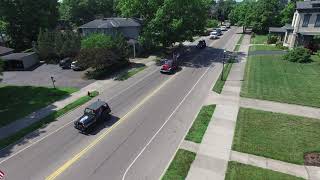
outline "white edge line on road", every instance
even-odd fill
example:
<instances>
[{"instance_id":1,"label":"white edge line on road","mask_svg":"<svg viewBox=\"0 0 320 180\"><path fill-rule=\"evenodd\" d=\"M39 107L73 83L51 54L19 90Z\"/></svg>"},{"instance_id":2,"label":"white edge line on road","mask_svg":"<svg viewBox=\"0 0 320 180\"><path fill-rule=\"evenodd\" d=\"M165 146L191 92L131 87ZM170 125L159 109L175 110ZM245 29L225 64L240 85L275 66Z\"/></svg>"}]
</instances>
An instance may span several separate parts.
<instances>
[{"instance_id":1,"label":"white edge line on road","mask_svg":"<svg viewBox=\"0 0 320 180\"><path fill-rule=\"evenodd\" d=\"M140 152L128 167L125 172L122 178L122 180L125 180L126 175L133 165L141 155L154 139L167 123L180 107L198 84L207 73L211 66L206 69L206 70L189 91L179 104L174 110L164 123L152 137L149 141Z\"/></svg>"},{"instance_id":2,"label":"white edge line on road","mask_svg":"<svg viewBox=\"0 0 320 180\"><path fill-rule=\"evenodd\" d=\"M7 157L1 161L0 160L0 164L1 164L15 156L26 150L50 136L58 132L67 126L74 122L75 121L70 121L70 122L64 125L52 132L43 137L36 141L32 142L31 143L31 144L24 148L11 155ZM157 71L159 70L157 69L146 75L138 81L121 91L117 94L113 96L109 99L106 101L110 101L114 98L118 96L124 92L142 81ZM14 145L12 144L10 145L9 145L0 150L1 151L2 151L10 146ZM76 108L71 111L74 111L82 106L80 106ZM64 114L62 117L70 113L71 112ZM32 131L31 133L33 133Z\"/></svg>"}]
</instances>

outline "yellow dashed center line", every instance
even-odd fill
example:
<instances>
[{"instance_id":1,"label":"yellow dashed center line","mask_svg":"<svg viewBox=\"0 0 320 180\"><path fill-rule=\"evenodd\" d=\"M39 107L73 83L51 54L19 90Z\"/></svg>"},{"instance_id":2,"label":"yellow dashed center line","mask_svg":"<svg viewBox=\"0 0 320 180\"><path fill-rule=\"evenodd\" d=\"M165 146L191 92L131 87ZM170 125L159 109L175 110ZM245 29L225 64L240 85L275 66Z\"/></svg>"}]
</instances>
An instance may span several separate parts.
<instances>
[{"instance_id":1,"label":"yellow dashed center line","mask_svg":"<svg viewBox=\"0 0 320 180\"><path fill-rule=\"evenodd\" d=\"M66 162L55 171L47 177L46 176L46 180L52 180L56 178L69 168L72 165L76 162L84 155L93 148L100 142L114 129L120 124L128 118L133 112L137 110L148 100L163 88L166 84L172 80L175 76L172 76L161 85L154 91L147 96L137 105L111 127L98 137L85 148L78 153L69 160Z\"/></svg>"}]
</instances>

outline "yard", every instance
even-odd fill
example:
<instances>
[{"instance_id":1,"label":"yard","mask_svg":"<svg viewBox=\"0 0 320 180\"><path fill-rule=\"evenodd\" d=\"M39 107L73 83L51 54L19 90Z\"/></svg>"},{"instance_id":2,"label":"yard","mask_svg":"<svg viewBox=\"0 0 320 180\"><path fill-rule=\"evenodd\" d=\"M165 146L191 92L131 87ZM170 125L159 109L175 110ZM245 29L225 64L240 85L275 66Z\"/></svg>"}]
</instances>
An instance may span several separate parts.
<instances>
[{"instance_id":1,"label":"yard","mask_svg":"<svg viewBox=\"0 0 320 180\"><path fill-rule=\"evenodd\" d=\"M320 127L320 120L295 116L277 113L268 112L257 110L241 108L239 112L236 127L232 149L236 151L252 154L297 164L304 164L304 154L310 152L320 152L320 142L319 144L320 135L319 131Z\"/></svg>"},{"instance_id":2,"label":"yard","mask_svg":"<svg viewBox=\"0 0 320 180\"><path fill-rule=\"evenodd\" d=\"M303 105L307 106L320 107L320 98L319 93L320 87L320 83L319 79L320 75L320 60L318 56L313 56L314 62L307 64L294 63L282 60L282 55L261 55L259 56L249 56L246 68L244 81L242 87L241 96L244 97L252 98L275 101L287 103Z\"/></svg>"},{"instance_id":3,"label":"yard","mask_svg":"<svg viewBox=\"0 0 320 180\"><path fill-rule=\"evenodd\" d=\"M0 118L1 116L0 123L0 127L8 124L20 118L22 118L39 109L49 105L56 101L65 97L78 90L74 88L58 88L56 89L43 87L21 86L5 86L0 88Z\"/></svg>"},{"instance_id":4,"label":"yard","mask_svg":"<svg viewBox=\"0 0 320 180\"><path fill-rule=\"evenodd\" d=\"M274 171L248 165L246 165L231 161L231 162L228 163L228 167L225 180L303 180L303 178L299 178L294 176L289 175Z\"/></svg>"},{"instance_id":5,"label":"yard","mask_svg":"<svg viewBox=\"0 0 320 180\"><path fill-rule=\"evenodd\" d=\"M250 50L248 51L280 51L284 50L274 45L252 45L251 47L250 45Z\"/></svg>"},{"instance_id":6,"label":"yard","mask_svg":"<svg viewBox=\"0 0 320 180\"><path fill-rule=\"evenodd\" d=\"M267 35L256 35L252 38L251 39L251 44L267 44L267 43L268 38Z\"/></svg>"}]
</instances>

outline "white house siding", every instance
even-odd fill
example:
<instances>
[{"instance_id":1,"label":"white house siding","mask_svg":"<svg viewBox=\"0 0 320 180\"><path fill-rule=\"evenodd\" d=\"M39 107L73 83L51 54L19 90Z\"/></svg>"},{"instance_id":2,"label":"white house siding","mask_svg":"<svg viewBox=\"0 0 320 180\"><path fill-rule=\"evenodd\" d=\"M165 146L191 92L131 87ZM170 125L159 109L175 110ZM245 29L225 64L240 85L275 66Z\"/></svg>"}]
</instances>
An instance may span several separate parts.
<instances>
[{"instance_id":1,"label":"white house siding","mask_svg":"<svg viewBox=\"0 0 320 180\"><path fill-rule=\"evenodd\" d=\"M320 29L320 27L315 27L315 25L316 19L318 14L320 14L320 11L319 13L300 13L301 19L300 17L299 28L299 32L306 32L319 33ZM309 27L302 27L303 22L304 18L304 15L307 14L311 14L310 20L308 26Z\"/></svg>"}]
</instances>

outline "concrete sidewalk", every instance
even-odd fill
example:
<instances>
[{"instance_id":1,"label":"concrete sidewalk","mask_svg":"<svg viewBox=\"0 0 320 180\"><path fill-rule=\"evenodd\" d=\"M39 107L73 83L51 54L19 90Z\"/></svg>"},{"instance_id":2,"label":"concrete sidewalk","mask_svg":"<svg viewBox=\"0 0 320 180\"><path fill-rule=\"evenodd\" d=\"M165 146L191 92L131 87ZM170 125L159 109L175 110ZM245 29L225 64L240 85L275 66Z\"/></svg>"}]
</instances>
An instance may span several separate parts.
<instances>
[{"instance_id":1,"label":"concrete sidewalk","mask_svg":"<svg viewBox=\"0 0 320 180\"><path fill-rule=\"evenodd\" d=\"M201 143L198 149L198 152L195 160L192 164L186 179L189 180L203 180L207 179L222 180L225 178L225 174L230 156L235 126L239 108L241 83L244 72L246 59L249 48L250 40L250 35L245 35L239 51L239 63L234 64L231 70L222 92L223 96L227 97L230 101L222 101L218 103L213 101L209 104L217 104L215 111ZM184 147L188 147L187 143L183 143ZM232 51L234 47L226 49ZM193 149L197 149L195 146Z\"/></svg>"},{"instance_id":2,"label":"concrete sidewalk","mask_svg":"<svg viewBox=\"0 0 320 180\"><path fill-rule=\"evenodd\" d=\"M301 177L305 179L314 180L319 180L320 178L320 167L306 166L302 165L298 165L284 162L268 158L253 155L234 151L231 152L230 160L233 161L248 165L256 166L262 168L280 172L298 177Z\"/></svg>"},{"instance_id":3,"label":"concrete sidewalk","mask_svg":"<svg viewBox=\"0 0 320 180\"><path fill-rule=\"evenodd\" d=\"M254 99L246 98L241 98L240 101L240 106L242 107L255 109L279 113L289 114L293 115L306 117L320 119L320 108L316 108L298 105L282 103L270 101Z\"/></svg>"}]
</instances>

